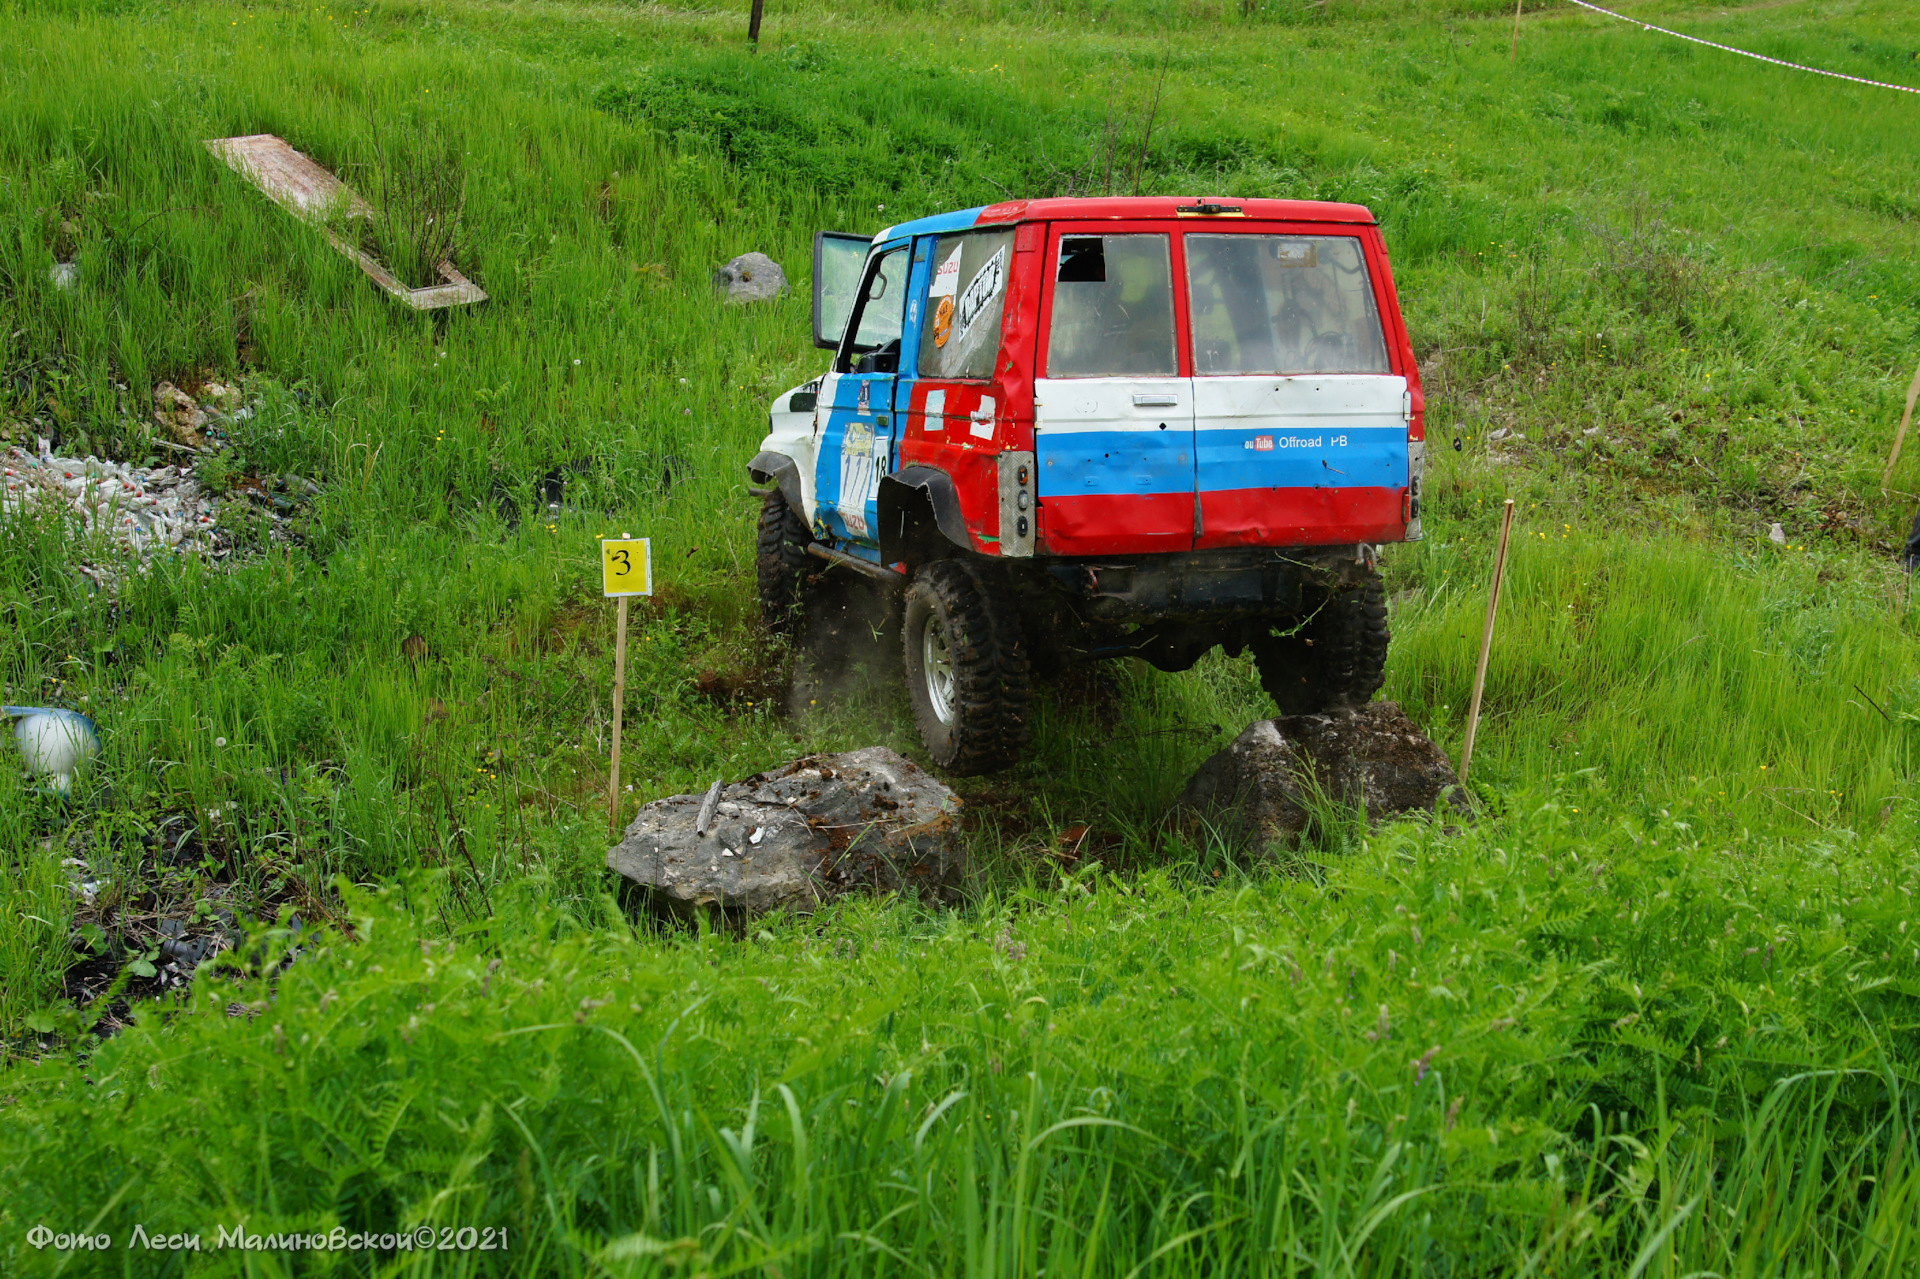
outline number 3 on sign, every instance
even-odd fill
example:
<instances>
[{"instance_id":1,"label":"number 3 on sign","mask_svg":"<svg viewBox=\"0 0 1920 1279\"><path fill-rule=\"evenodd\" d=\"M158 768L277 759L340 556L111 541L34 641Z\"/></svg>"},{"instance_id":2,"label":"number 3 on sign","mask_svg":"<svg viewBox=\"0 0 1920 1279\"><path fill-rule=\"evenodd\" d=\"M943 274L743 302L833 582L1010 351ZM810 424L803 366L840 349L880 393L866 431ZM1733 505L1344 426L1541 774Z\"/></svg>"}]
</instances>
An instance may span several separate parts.
<instances>
[{"instance_id":1,"label":"number 3 on sign","mask_svg":"<svg viewBox=\"0 0 1920 1279\"><path fill-rule=\"evenodd\" d=\"M610 598L651 594L650 539L602 539L603 594Z\"/></svg>"}]
</instances>

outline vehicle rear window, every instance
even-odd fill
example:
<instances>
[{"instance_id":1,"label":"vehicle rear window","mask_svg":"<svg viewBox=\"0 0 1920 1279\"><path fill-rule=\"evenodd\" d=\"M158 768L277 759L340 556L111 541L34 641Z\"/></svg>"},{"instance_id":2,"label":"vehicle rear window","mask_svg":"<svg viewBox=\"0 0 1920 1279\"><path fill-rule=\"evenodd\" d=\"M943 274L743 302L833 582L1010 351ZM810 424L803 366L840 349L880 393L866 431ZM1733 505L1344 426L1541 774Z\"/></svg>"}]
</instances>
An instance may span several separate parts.
<instances>
[{"instance_id":1,"label":"vehicle rear window","mask_svg":"<svg viewBox=\"0 0 1920 1279\"><path fill-rule=\"evenodd\" d=\"M1169 239L1165 234L1113 234L1063 236L1055 272L1046 374L1051 378L1118 376L1177 376Z\"/></svg>"},{"instance_id":2,"label":"vehicle rear window","mask_svg":"<svg viewBox=\"0 0 1920 1279\"><path fill-rule=\"evenodd\" d=\"M1189 279L1190 315L1196 374L1390 373L1385 340L1360 241L1352 236L1292 236L1189 233L1185 240Z\"/></svg>"},{"instance_id":3,"label":"vehicle rear window","mask_svg":"<svg viewBox=\"0 0 1920 1279\"><path fill-rule=\"evenodd\" d=\"M933 269L920 330L918 376L937 379L985 379L991 377L1000 342L1005 298L1012 259L1013 231L1009 230L939 237L933 252Z\"/></svg>"}]
</instances>

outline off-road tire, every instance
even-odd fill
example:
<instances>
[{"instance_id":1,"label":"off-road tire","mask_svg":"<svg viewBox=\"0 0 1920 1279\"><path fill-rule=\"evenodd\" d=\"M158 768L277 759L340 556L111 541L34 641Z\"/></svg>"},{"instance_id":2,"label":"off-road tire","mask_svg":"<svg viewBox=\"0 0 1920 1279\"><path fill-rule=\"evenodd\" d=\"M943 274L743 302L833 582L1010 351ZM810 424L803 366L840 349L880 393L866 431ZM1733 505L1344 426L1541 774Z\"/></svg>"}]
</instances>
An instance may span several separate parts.
<instances>
[{"instance_id":1,"label":"off-road tire","mask_svg":"<svg viewBox=\"0 0 1920 1279\"><path fill-rule=\"evenodd\" d=\"M758 524L756 555L757 586L762 622L770 634L791 636L797 632L797 615L801 606L804 580L816 563L805 549L814 540L798 512L793 511L778 488L764 496Z\"/></svg>"},{"instance_id":2,"label":"off-road tire","mask_svg":"<svg viewBox=\"0 0 1920 1279\"><path fill-rule=\"evenodd\" d=\"M1383 581L1371 572L1364 581L1333 594L1294 634L1266 636L1251 645L1263 688L1273 699L1284 716L1366 705L1383 684L1390 637Z\"/></svg>"},{"instance_id":3,"label":"off-road tire","mask_svg":"<svg viewBox=\"0 0 1920 1279\"><path fill-rule=\"evenodd\" d=\"M906 593L902 631L905 675L920 735L936 766L960 776L1000 771L1016 762L1030 735L1030 667L1015 607L978 568L950 558L925 564L916 571ZM945 641L945 671L929 648L929 631L936 628Z\"/></svg>"}]
</instances>

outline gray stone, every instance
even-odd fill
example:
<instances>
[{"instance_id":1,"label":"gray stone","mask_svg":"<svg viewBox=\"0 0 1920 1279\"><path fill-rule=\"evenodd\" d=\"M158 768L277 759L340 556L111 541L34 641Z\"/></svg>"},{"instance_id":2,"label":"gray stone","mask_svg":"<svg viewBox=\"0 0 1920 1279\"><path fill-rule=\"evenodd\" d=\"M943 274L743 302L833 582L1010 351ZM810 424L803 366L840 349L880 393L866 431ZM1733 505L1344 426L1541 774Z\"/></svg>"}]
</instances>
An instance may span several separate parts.
<instances>
[{"instance_id":1,"label":"gray stone","mask_svg":"<svg viewBox=\"0 0 1920 1279\"><path fill-rule=\"evenodd\" d=\"M705 835L696 832L706 795L678 795L645 805L608 856L608 865L677 914L712 905L731 915L753 916L780 909L804 914L831 897L855 891L907 892L939 899L957 889L964 862L956 819L961 802L945 786L893 751L876 747L841 754L810 756L721 788Z\"/></svg>"},{"instance_id":2,"label":"gray stone","mask_svg":"<svg viewBox=\"0 0 1920 1279\"><path fill-rule=\"evenodd\" d=\"M77 286L79 278L79 270L77 262L56 262L49 270L49 281L54 287L63 291L70 291Z\"/></svg>"},{"instance_id":3,"label":"gray stone","mask_svg":"<svg viewBox=\"0 0 1920 1279\"><path fill-rule=\"evenodd\" d=\"M789 285L784 272L779 264L763 253L751 252L735 258L717 270L713 277L714 286L722 292L729 303L746 303L770 300L787 292Z\"/></svg>"},{"instance_id":4,"label":"gray stone","mask_svg":"<svg viewBox=\"0 0 1920 1279\"><path fill-rule=\"evenodd\" d=\"M1448 760L1394 702L1376 702L1360 708L1254 722L1230 745L1204 762L1176 801L1176 811L1189 830L1212 828L1236 843L1257 847L1294 842L1307 826L1315 792L1363 808L1373 823L1411 811L1432 811L1458 780Z\"/></svg>"},{"instance_id":5,"label":"gray stone","mask_svg":"<svg viewBox=\"0 0 1920 1279\"><path fill-rule=\"evenodd\" d=\"M1394 702L1374 702L1356 710L1288 717L1280 721L1281 732L1312 761L1319 785L1329 796L1364 807L1370 820L1377 822L1402 813L1434 810L1443 795L1458 785L1457 775L1445 755Z\"/></svg>"},{"instance_id":6,"label":"gray stone","mask_svg":"<svg viewBox=\"0 0 1920 1279\"><path fill-rule=\"evenodd\" d=\"M1301 757L1273 719L1252 722L1231 744L1202 763L1174 804L1190 829L1209 826L1234 843L1258 846L1291 842L1304 830L1308 820Z\"/></svg>"}]
</instances>

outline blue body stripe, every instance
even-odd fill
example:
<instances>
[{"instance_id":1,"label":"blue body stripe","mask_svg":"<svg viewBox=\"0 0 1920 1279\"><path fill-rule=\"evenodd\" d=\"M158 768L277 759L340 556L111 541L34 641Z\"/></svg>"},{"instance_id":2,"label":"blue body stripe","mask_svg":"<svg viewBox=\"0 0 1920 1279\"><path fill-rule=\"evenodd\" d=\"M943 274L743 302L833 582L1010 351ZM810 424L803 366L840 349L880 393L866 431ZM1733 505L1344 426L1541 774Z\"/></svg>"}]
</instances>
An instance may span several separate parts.
<instances>
[{"instance_id":1,"label":"blue body stripe","mask_svg":"<svg viewBox=\"0 0 1920 1279\"><path fill-rule=\"evenodd\" d=\"M1203 428L1197 432L1199 489L1208 492L1273 487L1349 488L1354 487L1405 487L1408 482L1408 452L1405 426L1348 428L1331 421L1303 428ZM1271 450L1257 447L1262 437L1273 442Z\"/></svg>"},{"instance_id":2,"label":"blue body stripe","mask_svg":"<svg viewBox=\"0 0 1920 1279\"><path fill-rule=\"evenodd\" d=\"M1196 471L1190 449L1198 447L1198 489L1203 493L1258 488L1302 488L1403 487L1409 482L1405 428L1315 428L1309 430L1206 428L1196 431L1039 432L1041 496L1108 495L1142 496L1195 491ZM1260 436L1274 441L1271 450L1256 447Z\"/></svg>"},{"instance_id":3,"label":"blue body stripe","mask_svg":"<svg viewBox=\"0 0 1920 1279\"><path fill-rule=\"evenodd\" d=\"M1183 428L1176 430L1050 432L1043 429L1036 434L1040 498L1097 495L1149 495L1193 492L1194 472L1191 430Z\"/></svg>"},{"instance_id":4,"label":"blue body stripe","mask_svg":"<svg viewBox=\"0 0 1920 1279\"><path fill-rule=\"evenodd\" d=\"M988 206L979 206L974 208L930 216L886 229L882 235L875 237L875 244L917 235L942 234L973 228L977 223L978 215Z\"/></svg>"}]
</instances>

